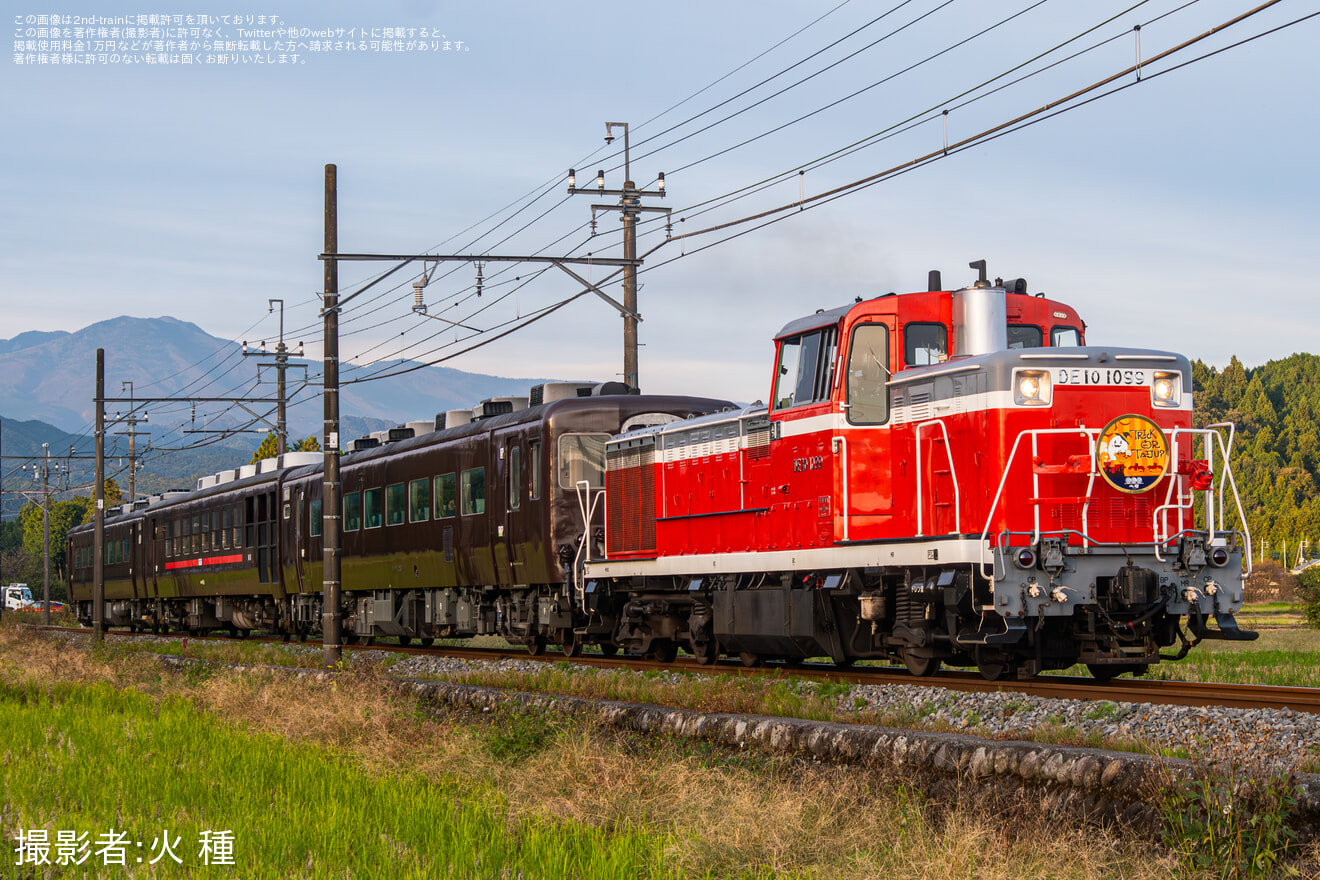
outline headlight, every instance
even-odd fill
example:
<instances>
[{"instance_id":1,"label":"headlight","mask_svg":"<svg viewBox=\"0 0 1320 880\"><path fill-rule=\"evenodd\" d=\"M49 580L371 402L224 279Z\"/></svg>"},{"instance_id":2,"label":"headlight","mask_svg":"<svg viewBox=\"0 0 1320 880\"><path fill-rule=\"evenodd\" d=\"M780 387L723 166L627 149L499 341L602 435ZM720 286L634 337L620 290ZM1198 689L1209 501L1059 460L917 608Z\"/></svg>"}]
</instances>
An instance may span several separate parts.
<instances>
[{"instance_id":1,"label":"headlight","mask_svg":"<svg viewBox=\"0 0 1320 880\"><path fill-rule=\"evenodd\" d=\"M1181 372L1155 371L1152 386L1152 405L1158 407L1179 407L1181 400Z\"/></svg>"},{"instance_id":2,"label":"headlight","mask_svg":"<svg viewBox=\"0 0 1320 880\"><path fill-rule=\"evenodd\" d=\"M1049 406L1052 400L1052 389L1049 371L1040 370L1017 370L1014 374L1014 396L1016 405L1029 406Z\"/></svg>"}]
</instances>

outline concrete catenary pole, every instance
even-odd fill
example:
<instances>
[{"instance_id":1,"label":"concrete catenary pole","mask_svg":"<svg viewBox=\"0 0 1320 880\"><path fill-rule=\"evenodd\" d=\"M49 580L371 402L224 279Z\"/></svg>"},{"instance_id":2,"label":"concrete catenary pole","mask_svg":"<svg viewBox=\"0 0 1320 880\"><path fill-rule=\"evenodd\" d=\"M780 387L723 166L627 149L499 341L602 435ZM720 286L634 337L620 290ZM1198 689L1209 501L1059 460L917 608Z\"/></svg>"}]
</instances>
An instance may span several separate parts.
<instances>
[{"instance_id":1,"label":"concrete catenary pole","mask_svg":"<svg viewBox=\"0 0 1320 880\"><path fill-rule=\"evenodd\" d=\"M340 611L341 577L341 509L338 449L339 445L338 280L336 260L331 256L324 260L323 399L324 412L323 539L323 589L322 606L323 666L328 669L337 667L342 655ZM324 254L337 254L337 167L328 163L325 167Z\"/></svg>"},{"instance_id":2,"label":"concrete catenary pole","mask_svg":"<svg viewBox=\"0 0 1320 880\"><path fill-rule=\"evenodd\" d=\"M92 600L93 642L99 645L104 639L104 531L105 417L104 371L104 349L98 349L96 358L96 390L94 499L93 583Z\"/></svg>"}]
</instances>

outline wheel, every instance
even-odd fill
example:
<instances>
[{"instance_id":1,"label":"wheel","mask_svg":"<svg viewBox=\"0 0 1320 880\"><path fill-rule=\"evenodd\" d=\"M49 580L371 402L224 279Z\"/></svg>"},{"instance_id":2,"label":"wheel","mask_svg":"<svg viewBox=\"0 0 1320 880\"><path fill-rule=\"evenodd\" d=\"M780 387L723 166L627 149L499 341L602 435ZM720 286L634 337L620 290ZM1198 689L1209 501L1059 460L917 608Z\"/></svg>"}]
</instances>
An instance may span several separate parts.
<instances>
[{"instance_id":1,"label":"wheel","mask_svg":"<svg viewBox=\"0 0 1320 880\"><path fill-rule=\"evenodd\" d=\"M738 653L739 658L742 665L749 668L761 666L763 661L758 655L746 651Z\"/></svg>"},{"instance_id":2,"label":"wheel","mask_svg":"<svg viewBox=\"0 0 1320 880\"><path fill-rule=\"evenodd\" d=\"M574 658L581 655L583 647L583 643L581 637L572 629L566 631L562 645L562 650L565 657Z\"/></svg>"},{"instance_id":3,"label":"wheel","mask_svg":"<svg viewBox=\"0 0 1320 880\"><path fill-rule=\"evenodd\" d=\"M434 647L435 639L431 637L424 637L420 639L420 643L421 647L425 648L429 648Z\"/></svg>"},{"instance_id":4,"label":"wheel","mask_svg":"<svg viewBox=\"0 0 1320 880\"><path fill-rule=\"evenodd\" d=\"M540 656L545 651L545 642L544 637L539 635L529 639L526 643L526 649L530 656Z\"/></svg>"},{"instance_id":5,"label":"wheel","mask_svg":"<svg viewBox=\"0 0 1320 880\"><path fill-rule=\"evenodd\" d=\"M673 663L677 657L678 649L677 645L668 640L660 640L652 643L652 649L647 653L646 657L660 663Z\"/></svg>"},{"instance_id":6,"label":"wheel","mask_svg":"<svg viewBox=\"0 0 1320 880\"><path fill-rule=\"evenodd\" d=\"M286 630L281 635L281 642L287 643L291 641L292 633Z\"/></svg>"},{"instance_id":7,"label":"wheel","mask_svg":"<svg viewBox=\"0 0 1320 880\"><path fill-rule=\"evenodd\" d=\"M355 632L346 632L342 634L342 643L346 645L354 645L358 643L359 637Z\"/></svg>"},{"instance_id":8,"label":"wheel","mask_svg":"<svg viewBox=\"0 0 1320 880\"><path fill-rule=\"evenodd\" d=\"M601 654L606 657L611 657L617 655L619 649L618 645L612 642L602 642L600 645Z\"/></svg>"},{"instance_id":9,"label":"wheel","mask_svg":"<svg viewBox=\"0 0 1320 880\"><path fill-rule=\"evenodd\" d=\"M929 677L934 675L938 670L941 664L940 659L935 657L923 657L915 656L911 651L905 650L902 653L903 662L910 674L917 677Z\"/></svg>"},{"instance_id":10,"label":"wheel","mask_svg":"<svg viewBox=\"0 0 1320 880\"><path fill-rule=\"evenodd\" d=\"M305 643L308 638L308 632L306 628L299 627L297 631L297 639L299 643Z\"/></svg>"},{"instance_id":11,"label":"wheel","mask_svg":"<svg viewBox=\"0 0 1320 880\"><path fill-rule=\"evenodd\" d=\"M704 642L697 643L693 649L693 653L700 665L706 666L715 664L719 657L720 652L718 641L712 638Z\"/></svg>"},{"instance_id":12,"label":"wheel","mask_svg":"<svg viewBox=\"0 0 1320 880\"><path fill-rule=\"evenodd\" d=\"M981 647L975 650L974 657L979 672L983 679L990 681L1000 681L1009 679L1014 671L1014 666L1003 651Z\"/></svg>"},{"instance_id":13,"label":"wheel","mask_svg":"<svg viewBox=\"0 0 1320 880\"><path fill-rule=\"evenodd\" d=\"M362 644L367 647L375 646L376 638L373 634L362 638Z\"/></svg>"}]
</instances>

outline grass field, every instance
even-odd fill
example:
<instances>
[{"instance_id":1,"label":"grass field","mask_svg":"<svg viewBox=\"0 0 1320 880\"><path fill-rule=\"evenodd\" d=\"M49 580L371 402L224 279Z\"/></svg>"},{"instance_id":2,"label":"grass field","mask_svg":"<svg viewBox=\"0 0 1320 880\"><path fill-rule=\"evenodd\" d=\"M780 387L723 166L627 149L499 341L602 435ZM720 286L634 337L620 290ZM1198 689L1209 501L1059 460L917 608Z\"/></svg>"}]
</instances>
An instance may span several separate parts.
<instances>
[{"instance_id":1,"label":"grass field","mask_svg":"<svg viewBox=\"0 0 1320 880\"><path fill-rule=\"evenodd\" d=\"M0 793L0 829L13 852L19 832L87 832L92 843L112 829L131 840L125 867L45 871L9 864L0 876L486 877L495 878L627 877L844 878L1163 878L1177 873L1178 859L1118 830L1076 826L1028 801L989 813L961 795L934 799L889 772L734 753L699 743L615 732L536 713L462 714L391 695L371 675L342 673L320 682L210 668L177 673L134 651L77 651L46 636L0 627ZM234 868L202 865L198 838L206 831L232 830ZM179 838L180 867L168 855L149 866L165 833Z\"/></svg>"}]
</instances>

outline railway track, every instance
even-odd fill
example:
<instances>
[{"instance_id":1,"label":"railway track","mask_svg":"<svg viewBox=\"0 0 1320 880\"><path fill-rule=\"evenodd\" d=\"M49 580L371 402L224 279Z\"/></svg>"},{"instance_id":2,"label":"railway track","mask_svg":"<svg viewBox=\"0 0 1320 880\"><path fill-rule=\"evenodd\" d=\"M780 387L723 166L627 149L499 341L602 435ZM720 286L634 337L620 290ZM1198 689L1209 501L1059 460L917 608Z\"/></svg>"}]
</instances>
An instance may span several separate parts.
<instances>
[{"instance_id":1,"label":"railway track","mask_svg":"<svg viewBox=\"0 0 1320 880\"><path fill-rule=\"evenodd\" d=\"M826 663L771 663L755 668L744 667L737 660L723 660L712 666L704 666L689 658L667 663L635 657L585 654L571 659L555 651L533 656L520 649L443 646L426 648L378 642L370 646L346 645L346 652L370 650L417 655L450 657L458 659L496 661L507 659L549 663L565 662L594 667L704 674L720 673L751 677L784 676L861 685L895 684L938 687L962 692L1015 692L1046 698L1194 706L1220 706L1247 709L1284 709L1320 715L1320 688L1127 679L1099 682L1090 678L1052 675L1017 681L986 681L974 672L944 670L929 678L915 678L901 667L859 666L841 667ZM206 643L249 642L282 643L278 638L258 637L234 640L221 634L192 639ZM35 629L87 634L84 628L30 625ZM147 637L153 634L111 630L105 635L127 639ZM186 636L178 632L164 637L182 639Z\"/></svg>"}]
</instances>

